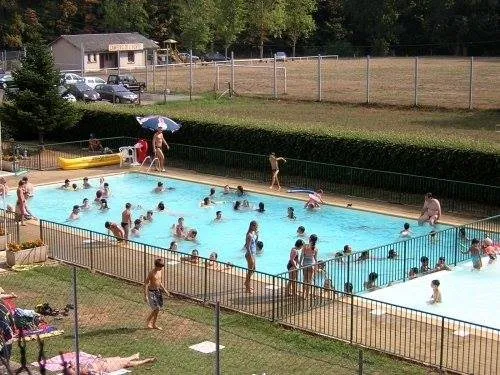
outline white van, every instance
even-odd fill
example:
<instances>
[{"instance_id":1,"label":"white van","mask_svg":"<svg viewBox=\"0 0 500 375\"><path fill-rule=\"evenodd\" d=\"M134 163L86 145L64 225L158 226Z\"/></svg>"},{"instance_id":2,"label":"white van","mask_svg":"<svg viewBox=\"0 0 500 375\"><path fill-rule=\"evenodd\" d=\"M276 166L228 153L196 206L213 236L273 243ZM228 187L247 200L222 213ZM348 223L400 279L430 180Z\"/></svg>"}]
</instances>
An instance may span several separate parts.
<instances>
[{"instance_id":1,"label":"white van","mask_svg":"<svg viewBox=\"0 0 500 375\"><path fill-rule=\"evenodd\" d=\"M96 86L102 84L106 84L106 81L103 79L99 77L94 77L91 76L87 77L83 77L85 83L93 89L95 89Z\"/></svg>"}]
</instances>

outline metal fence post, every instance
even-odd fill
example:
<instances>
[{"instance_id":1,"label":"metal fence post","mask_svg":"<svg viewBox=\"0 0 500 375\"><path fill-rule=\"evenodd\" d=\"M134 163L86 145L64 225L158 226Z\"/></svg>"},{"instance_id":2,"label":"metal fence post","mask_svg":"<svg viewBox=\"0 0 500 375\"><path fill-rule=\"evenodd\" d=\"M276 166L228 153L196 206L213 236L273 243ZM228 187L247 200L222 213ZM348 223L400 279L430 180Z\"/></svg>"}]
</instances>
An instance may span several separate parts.
<instances>
[{"instance_id":1,"label":"metal fence post","mask_svg":"<svg viewBox=\"0 0 500 375\"><path fill-rule=\"evenodd\" d=\"M317 99L318 101L322 101L322 76L321 65L322 59L321 55L318 55L317 77Z\"/></svg>"},{"instance_id":2,"label":"metal fence post","mask_svg":"<svg viewBox=\"0 0 500 375\"><path fill-rule=\"evenodd\" d=\"M473 109L473 88L474 68L474 58L475 57L471 56L470 61L469 81L469 108L470 110Z\"/></svg>"},{"instance_id":3,"label":"metal fence post","mask_svg":"<svg viewBox=\"0 0 500 375\"><path fill-rule=\"evenodd\" d=\"M215 375L220 375L220 342L220 302L217 300L215 308L215 344L216 348L215 365Z\"/></svg>"},{"instance_id":4,"label":"metal fence post","mask_svg":"<svg viewBox=\"0 0 500 375\"><path fill-rule=\"evenodd\" d=\"M443 367L444 353L444 333L445 329L444 322L444 316L441 316L441 334L440 355L440 359L439 368L441 371Z\"/></svg>"},{"instance_id":5,"label":"metal fence post","mask_svg":"<svg viewBox=\"0 0 500 375\"><path fill-rule=\"evenodd\" d=\"M146 244L143 244L143 280L146 280L148 271L147 262L147 257Z\"/></svg>"},{"instance_id":6,"label":"metal fence post","mask_svg":"<svg viewBox=\"0 0 500 375\"><path fill-rule=\"evenodd\" d=\"M220 89L220 66L216 64L215 63L216 71L216 90L219 91Z\"/></svg>"},{"instance_id":7,"label":"metal fence post","mask_svg":"<svg viewBox=\"0 0 500 375\"><path fill-rule=\"evenodd\" d=\"M153 88L153 92L156 93L156 81L155 77L157 61L157 57L156 50L154 50L153 53L153 61L152 70Z\"/></svg>"},{"instance_id":8,"label":"metal fence post","mask_svg":"<svg viewBox=\"0 0 500 375\"><path fill-rule=\"evenodd\" d=\"M90 233L90 270L93 271L93 235L92 237L93 232L91 230Z\"/></svg>"},{"instance_id":9,"label":"metal fence post","mask_svg":"<svg viewBox=\"0 0 500 375\"><path fill-rule=\"evenodd\" d=\"M209 260L207 259L205 259L204 264L204 284L203 299L205 303L207 301L208 287L208 264ZM216 302L219 303L219 301Z\"/></svg>"},{"instance_id":10,"label":"metal fence post","mask_svg":"<svg viewBox=\"0 0 500 375\"><path fill-rule=\"evenodd\" d=\"M275 306L277 302L276 297L276 277L274 274L272 277L272 310L271 321L274 322L275 320L276 309Z\"/></svg>"},{"instance_id":11,"label":"metal fence post","mask_svg":"<svg viewBox=\"0 0 500 375\"><path fill-rule=\"evenodd\" d=\"M79 344L79 335L78 312L78 308L77 285L77 271L76 266L73 266L73 304L74 310L73 308L74 314L74 342L76 357L76 367L78 375L80 367L79 365L80 361Z\"/></svg>"},{"instance_id":12,"label":"metal fence post","mask_svg":"<svg viewBox=\"0 0 500 375\"><path fill-rule=\"evenodd\" d=\"M230 96L231 98L234 92L235 82L235 72L234 57L234 53L235 52L231 51L231 85L230 92Z\"/></svg>"},{"instance_id":13,"label":"metal fence post","mask_svg":"<svg viewBox=\"0 0 500 375\"><path fill-rule=\"evenodd\" d=\"M190 49L189 68L189 97L190 101L192 100L193 82L193 68L192 53L192 49Z\"/></svg>"},{"instance_id":14,"label":"metal fence post","mask_svg":"<svg viewBox=\"0 0 500 375\"><path fill-rule=\"evenodd\" d=\"M43 228L44 220L42 219L40 219L39 224L39 231L40 239L43 243L44 239L43 232ZM18 241L20 241L19 224L19 222L17 222L18 226L17 227L17 235Z\"/></svg>"},{"instance_id":15,"label":"metal fence post","mask_svg":"<svg viewBox=\"0 0 500 375\"><path fill-rule=\"evenodd\" d=\"M354 296L353 292L355 291L351 291L350 296L350 341L351 345L353 343L354 325Z\"/></svg>"},{"instance_id":16,"label":"metal fence post","mask_svg":"<svg viewBox=\"0 0 500 375\"><path fill-rule=\"evenodd\" d=\"M457 228L455 228L454 233L455 233L454 244L454 259L453 263L455 267L456 266L458 261L458 247L459 229Z\"/></svg>"},{"instance_id":17,"label":"metal fence post","mask_svg":"<svg viewBox=\"0 0 500 375\"><path fill-rule=\"evenodd\" d=\"M368 104L370 101L370 55L367 55L366 58L366 103Z\"/></svg>"},{"instance_id":18,"label":"metal fence post","mask_svg":"<svg viewBox=\"0 0 500 375\"><path fill-rule=\"evenodd\" d=\"M418 57L419 56L415 57L414 66L414 106L418 106L418 78L419 62Z\"/></svg>"},{"instance_id":19,"label":"metal fence post","mask_svg":"<svg viewBox=\"0 0 500 375\"><path fill-rule=\"evenodd\" d=\"M277 82L277 65L276 54L274 54L273 63L273 95L274 99L278 99Z\"/></svg>"},{"instance_id":20,"label":"metal fence post","mask_svg":"<svg viewBox=\"0 0 500 375\"><path fill-rule=\"evenodd\" d=\"M403 243L403 278L402 276L403 282L406 281L407 260L406 256L407 254L407 242L406 239Z\"/></svg>"},{"instance_id":21,"label":"metal fence post","mask_svg":"<svg viewBox=\"0 0 500 375\"><path fill-rule=\"evenodd\" d=\"M287 71L286 67L283 67L284 75L284 87L283 94L287 94Z\"/></svg>"},{"instance_id":22,"label":"metal fence post","mask_svg":"<svg viewBox=\"0 0 500 375\"><path fill-rule=\"evenodd\" d=\"M43 145L39 145L38 156L38 170L43 170L42 165L42 161L41 154L44 148Z\"/></svg>"}]
</instances>

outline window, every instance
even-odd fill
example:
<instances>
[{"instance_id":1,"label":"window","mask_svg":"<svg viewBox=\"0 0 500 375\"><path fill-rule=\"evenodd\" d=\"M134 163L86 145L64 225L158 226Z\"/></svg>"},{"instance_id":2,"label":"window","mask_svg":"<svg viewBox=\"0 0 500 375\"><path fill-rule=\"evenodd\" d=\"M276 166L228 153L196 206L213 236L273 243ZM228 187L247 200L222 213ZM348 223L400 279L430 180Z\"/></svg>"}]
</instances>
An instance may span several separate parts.
<instances>
[{"instance_id":1,"label":"window","mask_svg":"<svg viewBox=\"0 0 500 375\"><path fill-rule=\"evenodd\" d=\"M96 54L87 54L87 61L88 63L92 63L96 62Z\"/></svg>"},{"instance_id":2,"label":"window","mask_svg":"<svg viewBox=\"0 0 500 375\"><path fill-rule=\"evenodd\" d=\"M128 59L128 63L135 63L135 52L133 51L129 51L127 54Z\"/></svg>"}]
</instances>

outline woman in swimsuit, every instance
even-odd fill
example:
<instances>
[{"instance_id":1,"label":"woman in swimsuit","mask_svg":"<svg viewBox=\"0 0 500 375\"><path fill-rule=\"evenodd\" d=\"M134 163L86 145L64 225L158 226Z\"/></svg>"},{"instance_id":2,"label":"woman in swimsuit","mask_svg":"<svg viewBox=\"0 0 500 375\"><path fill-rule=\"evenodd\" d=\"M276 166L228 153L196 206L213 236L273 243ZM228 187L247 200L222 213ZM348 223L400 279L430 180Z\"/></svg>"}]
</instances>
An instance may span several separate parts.
<instances>
[{"instance_id":1,"label":"woman in swimsuit","mask_svg":"<svg viewBox=\"0 0 500 375\"><path fill-rule=\"evenodd\" d=\"M250 281L253 274L255 272L256 266L255 258L257 245L256 245L258 238L258 222L254 220L250 222L248 230L246 234L245 247L245 258L247 262L247 268L248 268L244 285L246 293L252 293L254 289L250 287Z\"/></svg>"},{"instance_id":2,"label":"woman in swimsuit","mask_svg":"<svg viewBox=\"0 0 500 375\"><path fill-rule=\"evenodd\" d=\"M299 261L299 255L305 243L300 239L298 239L295 244L295 246L291 249L290 254L289 260L287 266L289 273L289 281L286 287L286 296L295 296L297 293L297 288L298 270L300 266Z\"/></svg>"},{"instance_id":3,"label":"woman in swimsuit","mask_svg":"<svg viewBox=\"0 0 500 375\"><path fill-rule=\"evenodd\" d=\"M304 282L303 297L305 300L309 294L310 286L312 282L314 274L314 269L317 262L317 256L318 250L316 247L316 245L318 238L314 233L309 238L309 244L305 245L302 252L301 257L300 263L303 268L303 278Z\"/></svg>"}]
</instances>

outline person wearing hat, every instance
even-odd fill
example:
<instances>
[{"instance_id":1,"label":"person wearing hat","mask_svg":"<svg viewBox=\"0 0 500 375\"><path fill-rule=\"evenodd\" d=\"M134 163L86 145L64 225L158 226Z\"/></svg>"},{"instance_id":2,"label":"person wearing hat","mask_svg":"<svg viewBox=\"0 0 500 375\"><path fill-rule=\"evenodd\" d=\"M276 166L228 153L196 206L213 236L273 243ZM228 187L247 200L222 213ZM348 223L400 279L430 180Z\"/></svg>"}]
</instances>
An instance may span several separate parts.
<instances>
[{"instance_id":1,"label":"person wearing hat","mask_svg":"<svg viewBox=\"0 0 500 375\"><path fill-rule=\"evenodd\" d=\"M163 280L164 260L161 258L157 258L154 263L154 268L149 273L144 283L144 296L145 300L149 305L152 310L147 319L147 328L152 329L163 330L156 323L160 309L164 306L163 293L169 297L169 292L165 288L163 284Z\"/></svg>"}]
</instances>

